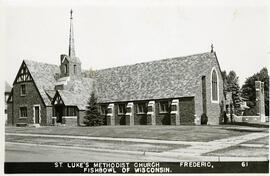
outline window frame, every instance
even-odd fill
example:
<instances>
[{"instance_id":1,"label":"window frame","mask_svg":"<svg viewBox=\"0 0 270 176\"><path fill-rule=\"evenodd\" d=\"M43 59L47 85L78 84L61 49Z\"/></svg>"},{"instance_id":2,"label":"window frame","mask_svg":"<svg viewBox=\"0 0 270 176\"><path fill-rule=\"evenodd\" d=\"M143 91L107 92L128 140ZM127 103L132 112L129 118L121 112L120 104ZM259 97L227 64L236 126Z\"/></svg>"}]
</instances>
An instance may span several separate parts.
<instances>
[{"instance_id":1,"label":"window frame","mask_svg":"<svg viewBox=\"0 0 270 176\"><path fill-rule=\"evenodd\" d=\"M125 109L126 105L124 104L118 104L118 115L124 115L125 113ZM120 107L121 107L121 108L120 109ZM121 110L121 111L120 112L120 110Z\"/></svg>"},{"instance_id":2,"label":"window frame","mask_svg":"<svg viewBox=\"0 0 270 176\"><path fill-rule=\"evenodd\" d=\"M138 103L136 106L137 114L146 114L146 110L148 107L147 108L145 103Z\"/></svg>"},{"instance_id":3,"label":"window frame","mask_svg":"<svg viewBox=\"0 0 270 176\"><path fill-rule=\"evenodd\" d=\"M66 116L77 116L76 107L74 106L67 106L66 109Z\"/></svg>"},{"instance_id":4,"label":"window frame","mask_svg":"<svg viewBox=\"0 0 270 176\"><path fill-rule=\"evenodd\" d=\"M107 106L105 105L100 105L100 115L106 115L107 114L108 104Z\"/></svg>"},{"instance_id":5,"label":"window frame","mask_svg":"<svg viewBox=\"0 0 270 176\"><path fill-rule=\"evenodd\" d=\"M214 103L219 103L219 80L218 73L215 67L213 67L211 71L210 80L211 86L210 84L211 88L210 86L211 94L211 102ZM213 73L215 73L216 77L216 82L213 82ZM216 92L215 97L213 93L215 92L215 94Z\"/></svg>"},{"instance_id":6,"label":"window frame","mask_svg":"<svg viewBox=\"0 0 270 176\"><path fill-rule=\"evenodd\" d=\"M18 118L27 118L28 117L27 106L23 106L19 107L19 113L20 117ZM24 112L22 111L25 110Z\"/></svg>"},{"instance_id":7,"label":"window frame","mask_svg":"<svg viewBox=\"0 0 270 176\"><path fill-rule=\"evenodd\" d=\"M20 96L26 96L26 85L25 84L21 84L20 87Z\"/></svg>"},{"instance_id":8,"label":"window frame","mask_svg":"<svg viewBox=\"0 0 270 176\"><path fill-rule=\"evenodd\" d=\"M160 101L159 104L159 113L168 113L169 111L169 101ZM162 109L162 105L164 108L165 109ZM164 106L165 105L167 106Z\"/></svg>"}]
</instances>

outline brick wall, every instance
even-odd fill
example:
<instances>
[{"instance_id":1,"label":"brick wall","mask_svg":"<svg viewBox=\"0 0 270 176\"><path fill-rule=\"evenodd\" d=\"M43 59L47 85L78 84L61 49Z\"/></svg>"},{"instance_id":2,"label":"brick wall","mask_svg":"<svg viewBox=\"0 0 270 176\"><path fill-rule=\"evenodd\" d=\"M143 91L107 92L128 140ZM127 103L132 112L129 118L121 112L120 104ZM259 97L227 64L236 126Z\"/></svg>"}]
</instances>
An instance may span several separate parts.
<instances>
[{"instance_id":1,"label":"brick wall","mask_svg":"<svg viewBox=\"0 0 270 176\"><path fill-rule=\"evenodd\" d=\"M22 83L18 83L14 85L13 90L13 115L15 124L18 123L23 123L32 124L33 122L34 113L33 106L36 105L40 105L41 125L48 125L47 120L47 116L46 107L43 102L40 95L39 95L38 91L33 82L26 82ZM20 107L21 107L23 106L27 107L27 118L19 118L20 114ZM21 85L24 84L25 84L26 90L26 94L25 96L21 96Z\"/></svg>"},{"instance_id":2,"label":"brick wall","mask_svg":"<svg viewBox=\"0 0 270 176\"><path fill-rule=\"evenodd\" d=\"M135 112L134 123L136 125L146 125L147 123L147 114L136 114ZM151 125L151 120L150 123Z\"/></svg>"},{"instance_id":3,"label":"brick wall","mask_svg":"<svg viewBox=\"0 0 270 176\"><path fill-rule=\"evenodd\" d=\"M52 125L53 121L52 123L53 112L52 108L54 107L51 106L47 106L46 109L47 123L47 125Z\"/></svg>"},{"instance_id":4,"label":"brick wall","mask_svg":"<svg viewBox=\"0 0 270 176\"><path fill-rule=\"evenodd\" d=\"M169 111L165 113L161 112L163 113L159 112L159 103L157 100L155 104L156 114L156 125L170 125L171 121L170 115L170 111Z\"/></svg>"},{"instance_id":5,"label":"brick wall","mask_svg":"<svg viewBox=\"0 0 270 176\"><path fill-rule=\"evenodd\" d=\"M186 97L188 98L180 98L179 104L180 110L180 125L193 125L194 123L195 106L194 105L194 98L190 97Z\"/></svg>"},{"instance_id":6,"label":"brick wall","mask_svg":"<svg viewBox=\"0 0 270 176\"><path fill-rule=\"evenodd\" d=\"M224 101L223 88L223 81L221 73L218 66L217 60L213 59L209 59L209 64L207 65L202 65L202 67L197 69L201 69L200 74L196 79L197 81L197 87L194 89L196 90L195 95L195 114L197 118L200 118L203 112L202 93L202 76L205 76L206 86L206 105L208 120L208 124L212 125L216 125L220 123L221 121L220 112L221 114L221 101ZM215 69L217 74L218 80L218 92L219 98L218 102L212 102L211 99L211 73L213 66Z\"/></svg>"},{"instance_id":7,"label":"brick wall","mask_svg":"<svg viewBox=\"0 0 270 176\"><path fill-rule=\"evenodd\" d=\"M176 125L176 115L174 114L170 114L170 120L171 124L170 122L171 125Z\"/></svg>"},{"instance_id":8,"label":"brick wall","mask_svg":"<svg viewBox=\"0 0 270 176\"><path fill-rule=\"evenodd\" d=\"M82 125L84 125L84 121L85 111L80 110L79 112L78 110L78 117L77 122L79 126Z\"/></svg>"},{"instance_id":9,"label":"brick wall","mask_svg":"<svg viewBox=\"0 0 270 176\"><path fill-rule=\"evenodd\" d=\"M77 126L78 125L77 122L77 117L75 116L70 116L64 117L63 115L62 119L63 117L63 122L65 125L66 126Z\"/></svg>"},{"instance_id":10,"label":"brick wall","mask_svg":"<svg viewBox=\"0 0 270 176\"><path fill-rule=\"evenodd\" d=\"M13 103L8 103L7 106L7 125L14 125L13 122Z\"/></svg>"}]
</instances>

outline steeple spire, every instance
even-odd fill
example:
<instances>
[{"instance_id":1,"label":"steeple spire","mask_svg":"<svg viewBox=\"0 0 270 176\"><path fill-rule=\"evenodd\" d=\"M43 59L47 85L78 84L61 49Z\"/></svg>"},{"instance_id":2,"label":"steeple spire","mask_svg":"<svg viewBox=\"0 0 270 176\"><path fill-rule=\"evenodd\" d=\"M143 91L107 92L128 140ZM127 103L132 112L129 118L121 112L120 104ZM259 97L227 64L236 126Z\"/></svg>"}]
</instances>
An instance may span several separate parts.
<instances>
[{"instance_id":1,"label":"steeple spire","mask_svg":"<svg viewBox=\"0 0 270 176\"><path fill-rule=\"evenodd\" d=\"M70 13L70 27L69 42L69 57L75 57L75 49L74 40L73 25L73 21L72 23L73 18L72 15L73 11L71 8Z\"/></svg>"}]
</instances>

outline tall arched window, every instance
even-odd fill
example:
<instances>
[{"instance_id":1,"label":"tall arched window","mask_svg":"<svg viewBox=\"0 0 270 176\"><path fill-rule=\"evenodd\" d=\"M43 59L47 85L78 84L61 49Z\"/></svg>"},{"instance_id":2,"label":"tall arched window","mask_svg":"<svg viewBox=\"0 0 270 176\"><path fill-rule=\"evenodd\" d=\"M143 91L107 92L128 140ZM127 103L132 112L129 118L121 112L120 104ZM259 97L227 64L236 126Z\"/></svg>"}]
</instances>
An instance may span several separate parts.
<instances>
[{"instance_id":1,"label":"tall arched window","mask_svg":"<svg viewBox=\"0 0 270 176\"><path fill-rule=\"evenodd\" d=\"M212 97L212 101L218 101L218 81L217 74L215 69L212 70L211 80L211 84L212 88L211 86Z\"/></svg>"},{"instance_id":2,"label":"tall arched window","mask_svg":"<svg viewBox=\"0 0 270 176\"><path fill-rule=\"evenodd\" d=\"M64 67L64 73L67 74L68 72L67 64L65 64Z\"/></svg>"}]
</instances>

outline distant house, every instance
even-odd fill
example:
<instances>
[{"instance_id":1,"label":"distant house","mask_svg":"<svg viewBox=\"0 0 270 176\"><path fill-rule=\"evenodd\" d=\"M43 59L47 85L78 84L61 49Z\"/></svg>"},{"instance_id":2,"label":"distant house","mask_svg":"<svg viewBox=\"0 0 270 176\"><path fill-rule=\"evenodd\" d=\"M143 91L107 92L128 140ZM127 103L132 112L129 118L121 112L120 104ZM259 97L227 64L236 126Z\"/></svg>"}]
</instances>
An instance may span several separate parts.
<instances>
[{"instance_id":1,"label":"distant house","mask_svg":"<svg viewBox=\"0 0 270 176\"><path fill-rule=\"evenodd\" d=\"M5 122L7 122L7 100L11 93L12 89L8 82L5 81L5 90L4 94L5 100L5 107L4 111L5 115Z\"/></svg>"},{"instance_id":2,"label":"distant house","mask_svg":"<svg viewBox=\"0 0 270 176\"><path fill-rule=\"evenodd\" d=\"M208 124L219 124L221 121L220 115L223 110L224 99L223 94L223 82L221 74L221 70L216 55L214 51L189 56L166 59L99 70L96 70L90 78L86 72L81 70L81 63L80 59L76 57L74 43L72 19L72 14L71 12L70 25L69 55L60 55L60 65L55 65L26 60L23 61L13 84L13 91L8 100L8 123L14 125L23 123L24 124L57 125L55 124L76 125L82 125L87 104L90 95L93 91L97 94L100 107L100 112L103 116L105 125L166 125L201 124L200 118L203 113L206 113L208 117Z\"/></svg>"}]
</instances>

